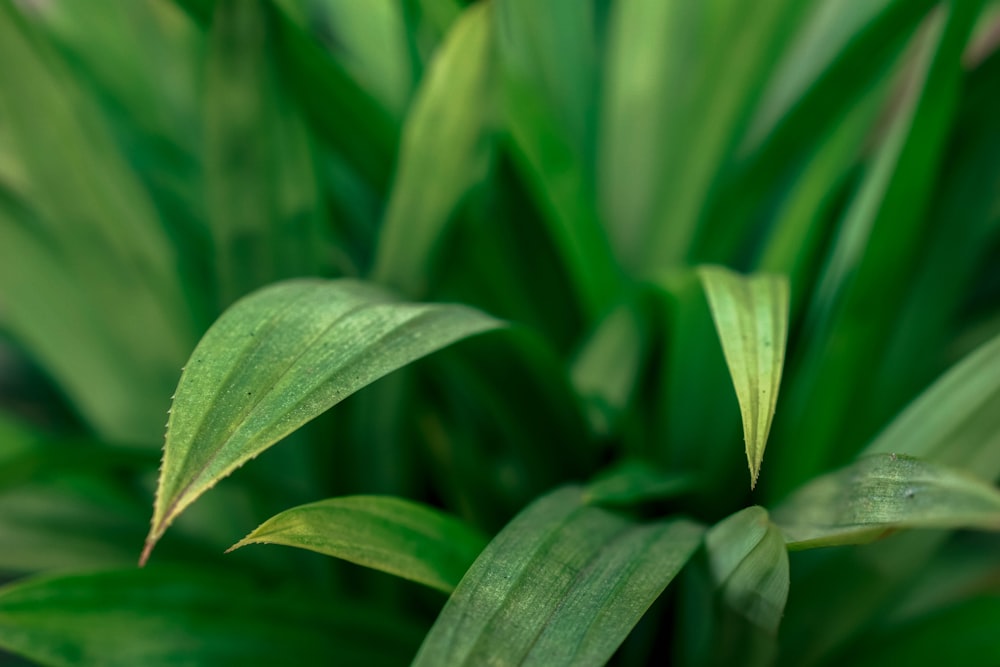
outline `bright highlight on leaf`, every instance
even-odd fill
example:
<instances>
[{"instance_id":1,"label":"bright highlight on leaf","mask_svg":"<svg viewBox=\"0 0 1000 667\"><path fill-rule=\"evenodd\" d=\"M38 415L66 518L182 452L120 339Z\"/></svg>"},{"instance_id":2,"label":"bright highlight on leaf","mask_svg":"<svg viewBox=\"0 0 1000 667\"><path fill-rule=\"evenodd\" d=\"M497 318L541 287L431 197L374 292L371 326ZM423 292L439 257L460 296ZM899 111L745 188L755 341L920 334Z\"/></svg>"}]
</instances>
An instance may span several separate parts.
<instances>
[{"instance_id":1,"label":"bright highlight on leaf","mask_svg":"<svg viewBox=\"0 0 1000 667\"><path fill-rule=\"evenodd\" d=\"M229 551L251 544L279 544L311 550L379 570L450 593L486 545L487 539L458 519L422 504L387 496L352 496L329 499L293 508L274 516L232 547Z\"/></svg>"},{"instance_id":2,"label":"bright highlight on leaf","mask_svg":"<svg viewBox=\"0 0 1000 667\"><path fill-rule=\"evenodd\" d=\"M719 266L703 266L698 269L736 391L742 417L746 451L751 477L751 489L756 485L765 448L775 409L783 366L788 327L789 287L786 277L770 274L740 275Z\"/></svg>"},{"instance_id":3,"label":"bright highlight on leaf","mask_svg":"<svg viewBox=\"0 0 1000 667\"><path fill-rule=\"evenodd\" d=\"M723 590L723 596L729 605L753 623L773 634L777 633L787 600L790 585L789 564L786 546L780 530L770 521L766 509L753 505L725 519L709 530L704 538L713 577Z\"/></svg>"},{"instance_id":4,"label":"bright highlight on leaf","mask_svg":"<svg viewBox=\"0 0 1000 667\"><path fill-rule=\"evenodd\" d=\"M414 661L415 666L503 664L551 666L604 664L699 545L704 530L692 521L678 520L641 524L603 509L583 505L581 488L567 486L539 499L513 520L488 546L463 579L440 614Z\"/></svg>"},{"instance_id":5,"label":"bright highlight on leaf","mask_svg":"<svg viewBox=\"0 0 1000 667\"><path fill-rule=\"evenodd\" d=\"M773 517L783 532L790 549L798 549L869 542L892 530L904 528L972 528L1000 531L1000 490L963 472L908 456L890 453L864 457L847 467L820 477L807 484L774 510Z\"/></svg>"},{"instance_id":6,"label":"bright highlight on leaf","mask_svg":"<svg viewBox=\"0 0 1000 667\"><path fill-rule=\"evenodd\" d=\"M293 280L267 287L239 301L222 315L200 341L182 374L172 406L151 529L140 561L142 565L170 523L194 500L235 469L359 389L406 364L468 336L501 326L498 321L473 309L460 305L399 303L385 290L353 280Z\"/></svg>"}]
</instances>

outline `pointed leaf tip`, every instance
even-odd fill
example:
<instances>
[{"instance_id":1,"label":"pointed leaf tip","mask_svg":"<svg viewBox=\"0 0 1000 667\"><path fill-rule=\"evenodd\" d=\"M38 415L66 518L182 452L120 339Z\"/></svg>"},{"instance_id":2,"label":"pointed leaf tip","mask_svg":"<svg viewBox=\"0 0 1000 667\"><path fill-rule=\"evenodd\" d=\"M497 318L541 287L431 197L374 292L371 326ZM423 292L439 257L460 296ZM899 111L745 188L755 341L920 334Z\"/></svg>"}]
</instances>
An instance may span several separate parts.
<instances>
[{"instance_id":1,"label":"pointed leaf tip","mask_svg":"<svg viewBox=\"0 0 1000 667\"><path fill-rule=\"evenodd\" d=\"M420 304L399 302L387 291L361 281L292 280L266 287L238 301L221 316L197 345L181 376L171 410L151 528L139 563L145 563L152 549L173 520L198 497L231 472L356 391L396 369L466 337L503 326L501 322L472 308L455 304Z\"/></svg>"},{"instance_id":2,"label":"pointed leaf tip","mask_svg":"<svg viewBox=\"0 0 1000 667\"><path fill-rule=\"evenodd\" d=\"M746 453L753 489L758 481L764 452L775 409L784 361L788 325L789 289L787 277L771 274L757 274L743 276L721 266L702 266L697 270L704 289L737 396L743 423Z\"/></svg>"}]
</instances>

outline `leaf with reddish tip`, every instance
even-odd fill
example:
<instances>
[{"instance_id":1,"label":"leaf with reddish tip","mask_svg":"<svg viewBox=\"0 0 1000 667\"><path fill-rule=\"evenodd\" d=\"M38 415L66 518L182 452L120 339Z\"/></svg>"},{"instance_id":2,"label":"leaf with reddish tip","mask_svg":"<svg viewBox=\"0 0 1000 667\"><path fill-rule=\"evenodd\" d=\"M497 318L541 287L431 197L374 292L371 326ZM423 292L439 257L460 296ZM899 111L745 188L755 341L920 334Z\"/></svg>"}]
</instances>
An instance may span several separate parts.
<instances>
[{"instance_id":1,"label":"leaf with reddish tip","mask_svg":"<svg viewBox=\"0 0 1000 667\"><path fill-rule=\"evenodd\" d=\"M400 367L463 338L501 326L500 321L462 305L401 303L381 288L353 280L293 280L269 286L242 299L224 313L200 341L183 372L172 405L151 528L140 561L142 565L171 522L199 496L238 467L356 391Z\"/></svg>"}]
</instances>

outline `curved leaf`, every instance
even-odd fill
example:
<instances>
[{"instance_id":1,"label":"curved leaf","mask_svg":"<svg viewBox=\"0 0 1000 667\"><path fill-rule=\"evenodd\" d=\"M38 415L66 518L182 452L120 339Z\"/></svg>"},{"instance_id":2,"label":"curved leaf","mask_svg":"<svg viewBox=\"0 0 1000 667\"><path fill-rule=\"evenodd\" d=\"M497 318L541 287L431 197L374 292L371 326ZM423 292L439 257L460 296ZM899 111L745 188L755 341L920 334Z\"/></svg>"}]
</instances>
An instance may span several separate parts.
<instances>
[{"instance_id":1,"label":"curved leaf","mask_svg":"<svg viewBox=\"0 0 1000 667\"><path fill-rule=\"evenodd\" d=\"M156 542L179 513L224 476L354 392L394 370L462 338L500 326L500 322L473 309L458 305L398 303L390 294L374 286L351 280L293 280L267 287L237 302L212 326L195 349L180 380L170 415L152 524L140 562L144 563Z\"/></svg>"},{"instance_id":2,"label":"curved leaf","mask_svg":"<svg viewBox=\"0 0 1000 667\"><path fill-rule=\"evenodd\" d=\"M641 524L602 509L583 505L581 488L567 486L541 498L520 514L491 542L460 583L425 640L415 660L414 666L504 664L557 666L562 665L603 665L611 656L636 623L697 548L704 530L698 525L683 519Z\"/></svg>"},{"instance_id":3,"label":"curved leaf","mask_svg":"<svg viewBox=\"0 0 1000 667\"><path fill-rule=\"evenodd\" d=\"M229 551L254 543L287 545L311 550L379 570L447 592L452 591L487 543L487 539L458 519L418 503L387 496L352 496L329 499L293 508L274 516L232 547Z\"/></svg>"},{"instance_id":4,"label":"curved leaf","mask_svg":"<svg viewBox=\"0 0 1000 667\"><path fill-rule=\"evenodd\" d=\"M187 665L193 666L303 664L320 664L335 656L347 664L401 664L415 651L420 631L402 619L387 619L383 613L325 599L314 602L232 577L171 568L131 569L30 579L0 588L0 648L53 667L101 664L105 667Z\"/></svg>"},{"instance_id":5,"label":"curved leaf","mask_svg":"<svg viewBox=\"0 0 1000 667\"><path fill-rule=\"evenodd\" d=\"M1000 490L963 472L907 456L891 453L863 457L851 465L813 480L791 496L771 514L784 533L790 550L844 544L859 544L874 540L891 530L902 528L975 528L1000 530Z\"/></svg>"},{"instance_id":6,"label":"curved leaf","mask_svg":"<svg viewBox=\"0 0 1000 667\"><path fill-rule=\"evenodd\" d=\"M784 611L790 585L789 562L787 551L781 531L770 521L766 509L753 505L725 519L709 530L705 537L706 548L713 577L721 586L725 600L730 606L755 624L773 634L777 632Z\"/></svg>"},{"instance_id":7,"label":"curved leaf","mask_svg":"<svg viewBox=\"0 0 1000 667\"><path fill-rule=\"evenodd\" d=\"M737 395L742 416L747 457L751 475L751 489L756 484L776 404L784 361L788 325L789 287L786 277L769 274L758 274L744 277L720 266L704 266L697 270L704 287Z\"/></svg>"}]
</instances>

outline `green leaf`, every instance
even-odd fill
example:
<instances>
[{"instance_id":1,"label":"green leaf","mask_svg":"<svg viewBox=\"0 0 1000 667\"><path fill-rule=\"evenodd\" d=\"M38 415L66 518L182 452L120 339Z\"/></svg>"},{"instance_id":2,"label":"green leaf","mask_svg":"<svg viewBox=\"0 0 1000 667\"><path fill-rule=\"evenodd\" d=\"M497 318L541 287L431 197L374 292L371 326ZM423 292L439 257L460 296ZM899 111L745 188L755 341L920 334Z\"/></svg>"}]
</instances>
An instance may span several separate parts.
<instances>
[{"instance_id":1,"label":"green leaf","mask_svg":"<svg viewBox=\"0 0 1000 667\"><path fill-rule=\"evenodd\" d=\"M993 480L1000 476L1000 336L996 336L955 365L907 407L865 450L869 454L902 453L967 470L982 478Z\"/></svg>"},{"instance_id":2,"label":"green leaf","mask_svg":"<svg viewBox=\"0 0 1000 667\"><path fill-rule=\"evenodd\" d=\"M863 457L851 465L813 480L793 494L771 513L785 535L789 548L798 549L844 544L858 544L872 541L892 530L904 528L972 528L1000 530L1000 490L963 472L908 456L891 453Z\"/></svg>"},{"instance_id":3,"label":"green leaf","mask_svg":"<svg viewBox=\"0 0 1000 667\"><path fill-rule=\"evenodd\" d=\"M329 499L290 509L271 518L233 546L230 551L251 544L279 544L311 550L379 570L450 593L486 545L487 540L460 520L422 504L387 496L351 496Z\"/></svg>"},{"instance_id":4,"label":"green leaf","mask_svg":"<svg viewBox=\"0 0 1000 667\"><path fill-rule=\"evenodd\" d=\"M484 3L471 7L460 16L432 62L418 92L404 126L397 170L378 245L374 275L379 282L389 284L410 294L420 295L426 290L433 252L443 240L451 217L463 197L486 176L491 157L496 83L492 6Z\"/></svg>"},{"instance_id":5,"label":"green leaf","mask_svg":"<svg viewBox=\"0 0 1000 667\"><path fill-rule=\"evenodd\" d=\"M403 619L387 619L383 613L329 599L315 600L219 574L211 576L191 570L150 568L28 579L0 588L0 648L53 667L101 664L108 667L142 665L235 665L318 664L334 656L350 664L401 664L415 651L419 632Z\"/></svg>"},{"instance_id":6,"label":"green leaf","mask_svg":"<svg viewBox=\"0 0 1000 667\"><path fill-rule=\"evenodd\" d=\"M414 666L501 664L536 665L604 665L649 606L677 574L700 543L703 528L684 519L640 524L603 509L583 505L581 489L567 486L539 499L512 521L485 549L452 595L418 653Z\"/></svg>"},{"instance_id":7,"label":"green leaf","mask_svg":"<svg viewBox=\"0 0 1000 667\"><path fill-rule=\"evenodd\" d=\"M204 130L206 200L213 245L220 310L248 292L279 279L318 273L319 257L325 249L321 230L324 223L310 136L296 108L283 89L275 60L276 41L268 7L260 0L220 0L215 4L206 65Z\"/></svg>"},{"instance_id":8,"label":"green leaf","mask_svg":"<svg viewBox=\"0 0 1000 667\"><path fill-rule=\"evenodd\" d=\"M754 505L732 515L710 529L705 535L705 544L713 577L722 590L727 603L753 623L773 634L777 633L787 600L790 583L788 554L781 531L770 521L766 509Z\"/></svg>"},{"instance_id":9,"label":"green leaf","mask_svg":"<svg viewBox=\"0 0 1000 667\"><path fill-rule=\"evenodd\" d=\"M215 483L258 454L359 389L394 370L462 338L501 326L499 322L473 309L457 305L399 303L380 288L354 281L293 280L267 287L237 302L212 326L195 349L180 380L170 416L151 529L143 552L142 563L174 518Z\"/></svg>"},{"instance_id":10,"label":"green leaf","mask_svg":"<svg viewBox=\"0 0 1000 667\"><path fill-rule=\"evenodd\" d=\"M693 475L682 473L669 473L641 460L635 459L627 459L609 469L596 477L586 488L584 494L585 502L595 505L613 506L620 505L633 505L654 500L662 500L680 495L694 487L698 481Z\"/></svg>"},{"instance_id":11,"label":"green leaf","mask_svg":"<svg viewBox=\"0 0 1000 667\"><path fill-rule=\"evenodd\" d=\"M737 395L742 416L746 451L751 477L751 488L756 484L776 404L784 361L788 325L789 289L787 280L782 276L763 274L744 277L721 267L707 266L699 268L698 273L704 287Z\"/></svg>"}]
</instances>

